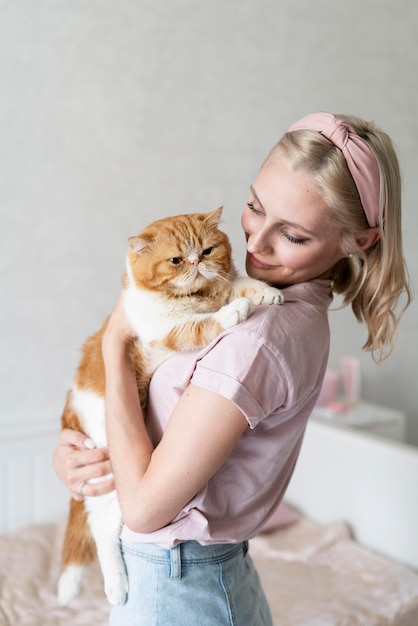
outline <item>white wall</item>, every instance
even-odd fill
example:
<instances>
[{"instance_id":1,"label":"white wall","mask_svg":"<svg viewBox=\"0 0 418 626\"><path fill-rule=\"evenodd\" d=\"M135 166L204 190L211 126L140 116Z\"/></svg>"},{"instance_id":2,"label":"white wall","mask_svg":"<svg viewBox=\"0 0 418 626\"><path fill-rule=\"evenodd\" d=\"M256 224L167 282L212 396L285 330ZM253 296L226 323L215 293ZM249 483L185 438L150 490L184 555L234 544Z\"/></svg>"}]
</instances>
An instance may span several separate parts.
<instances>
[{"instance_id":1,"label":"white wall","mask_svg":"<svg viewBox=\"0 0 418 626\"><path fill-rule=\"evenodd\" d=\"M418 135L418 7L412 0L316 0L212 0L206 3L188 0L0 0L0 168L1 306L0 310L1 372L0 422L45 418L58 419L83 339L99 325L116 298L127 238L154 218L170 213L210 210L225 202L225 228L232 237L237 261L243 259L244 245L237 219L249 186L264 155L289 124L310 111L352 112L377 121L392 135L399 150L405 185L405 250L413 280L418 276L417 224L418 170L416 143ZM394 355L378 368L360 348L365 336L348 311L332 313L333 341L331 364L346 352L362 357L364 398L405 410L409 419L409 439L418 444L418 421L416 371L418 348L417 302L405 316Z\"/></svg>"}]
</instances>

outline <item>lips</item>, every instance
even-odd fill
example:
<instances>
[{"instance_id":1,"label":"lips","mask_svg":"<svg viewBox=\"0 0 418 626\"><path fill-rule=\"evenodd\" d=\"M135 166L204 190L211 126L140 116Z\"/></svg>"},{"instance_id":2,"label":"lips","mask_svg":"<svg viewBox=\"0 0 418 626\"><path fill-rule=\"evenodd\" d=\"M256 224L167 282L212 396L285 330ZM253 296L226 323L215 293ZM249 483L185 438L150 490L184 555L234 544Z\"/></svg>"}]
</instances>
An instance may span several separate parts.
<instances>
[{"instance_id":1,"label":"lips","mask_svg":"<svg viewBox=\"0 0 418 626\"><path fill-rule=\"evenodd\" d=\"M264 263L258 259L253 255L251 253L247 252L247 257L249 262L255 267L259 269L266 269L266 270L270 269L274 269L276 266Z\"/></svg>"}]
</instances>

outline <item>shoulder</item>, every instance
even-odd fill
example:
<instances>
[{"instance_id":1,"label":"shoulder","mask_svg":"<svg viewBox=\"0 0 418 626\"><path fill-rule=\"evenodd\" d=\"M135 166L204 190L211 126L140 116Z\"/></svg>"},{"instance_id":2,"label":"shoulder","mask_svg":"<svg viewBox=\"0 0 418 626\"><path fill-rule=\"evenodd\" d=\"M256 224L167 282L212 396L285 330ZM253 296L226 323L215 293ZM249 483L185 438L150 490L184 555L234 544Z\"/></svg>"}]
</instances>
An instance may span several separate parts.
<instances>
[{"instance_id":1,"label":"shoulder","mask_svg":"<svg viewBox=\"0 0 418 626\"><path fill-rule=\"evenodd\" d=\"M328 310L332 297L329 281L318 280L308 283L302 283L282 290L284 297L284 303L280 305L260 305L256 306L251 316L244 322L224 332L220 337L237 336L246 337L247 341L259 341L273 348L276 346L283 347L283 343L299 341L307 333L315 335L329 332L328 323Z\"/></svg>"},{"instance_id":2,"label":"shoulder","mask_svg":"<svg viewBox=\"0 0 418 626\"><path fill-rule=\"evenodd\" d=\"M229 398L238 405L253 425L282 406L298 401L314 392L328 359L329 345L329 330L327 310L331 301L329 285L325 283L319 290L302 288L285 291L285 303L281 305L257 305L252 315L244 322L223 332L220 336L199 354L196 360L192 380L195 385L210 389Z\"/></svg>"},{"instance_id":3,"label":"shoulder","mask_svg":"<svg viewBox=\"0 0 418 626\"><path fill-rule=\"evenodd\" d=\"M306 363L327 355L329 348L329 329L327 312L331 300L329 281L313 281L283 290L285 300L283 305L257 305L249 318L245 321L225 331L198 354L197 363L213 368L224 369L227 365L235 371L254 371L254 366L260 366L267 371L272 367L288 371L294 369L296 363Z\"/></svg>"},{"instance_id":4,"label":"shoulder","mask_svg":"<svg viewBox=\"0 0 418 626\"><path fill-rule=\"evenodd\" d=\"M327 311L333 299L330 280L315 279L311 281L290 286L282 290L285 303L296 305L303 305L317 309L319 311Z\"/></svg>"}]
</instances>

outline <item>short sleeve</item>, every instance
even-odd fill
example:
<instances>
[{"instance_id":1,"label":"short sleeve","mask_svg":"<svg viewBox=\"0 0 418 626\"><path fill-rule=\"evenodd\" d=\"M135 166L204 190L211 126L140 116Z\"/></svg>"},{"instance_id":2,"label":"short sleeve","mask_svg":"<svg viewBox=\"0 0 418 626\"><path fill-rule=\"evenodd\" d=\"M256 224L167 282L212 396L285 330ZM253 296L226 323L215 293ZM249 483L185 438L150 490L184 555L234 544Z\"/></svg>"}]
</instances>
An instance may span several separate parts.
<instances>
[{"instance_id":1,"label":"short sleeve","mask_svg":"<svg viewBox=\"0 0 418 626\"><path fill-rule=\"evenodd\" d=\"M256 334L236 332L222 336L198 361L191 382L195 385L216 393L232 401L241 411L245 416L252 429L267 416L278 411L286 400L288 392L288 382L279 359Z\"/></svg>"}]
</instances>

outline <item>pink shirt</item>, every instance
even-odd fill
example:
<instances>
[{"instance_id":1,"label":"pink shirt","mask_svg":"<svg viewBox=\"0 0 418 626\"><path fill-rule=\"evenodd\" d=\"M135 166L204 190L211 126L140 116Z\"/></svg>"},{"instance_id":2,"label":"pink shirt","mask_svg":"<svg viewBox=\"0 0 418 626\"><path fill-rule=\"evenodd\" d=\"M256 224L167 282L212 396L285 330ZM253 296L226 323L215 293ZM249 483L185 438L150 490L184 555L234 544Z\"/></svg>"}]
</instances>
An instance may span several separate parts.
<instances>
[{"instance_id":1,"label":"pink shirt","mask_svg":"<svg viewBox=\"0 0 418 626\"><path fill-rule=\"evenodd\" d=\"M258 306L248 320L224 332L204 350L177 354L168 360L155 372L150 385L147 421L152 442L157 445L175 405L189 383L217 393L231 400L244 414L250 426L245 432L223 466L183 509L170 524L154 532L146 534L134 533L124 526L121 537L126 541L151 542L170 548L182 541L195 540L202 544L239 542L253 537L275 509L283 497L297 460L307 420L313 408L320 390L328 359L329 345L329 330L327 312L331 299L330 281L316 280L283 289L285 300L284 305ZM221 414L214 419L224 419Z\"/></svg>"}]
</instances>

